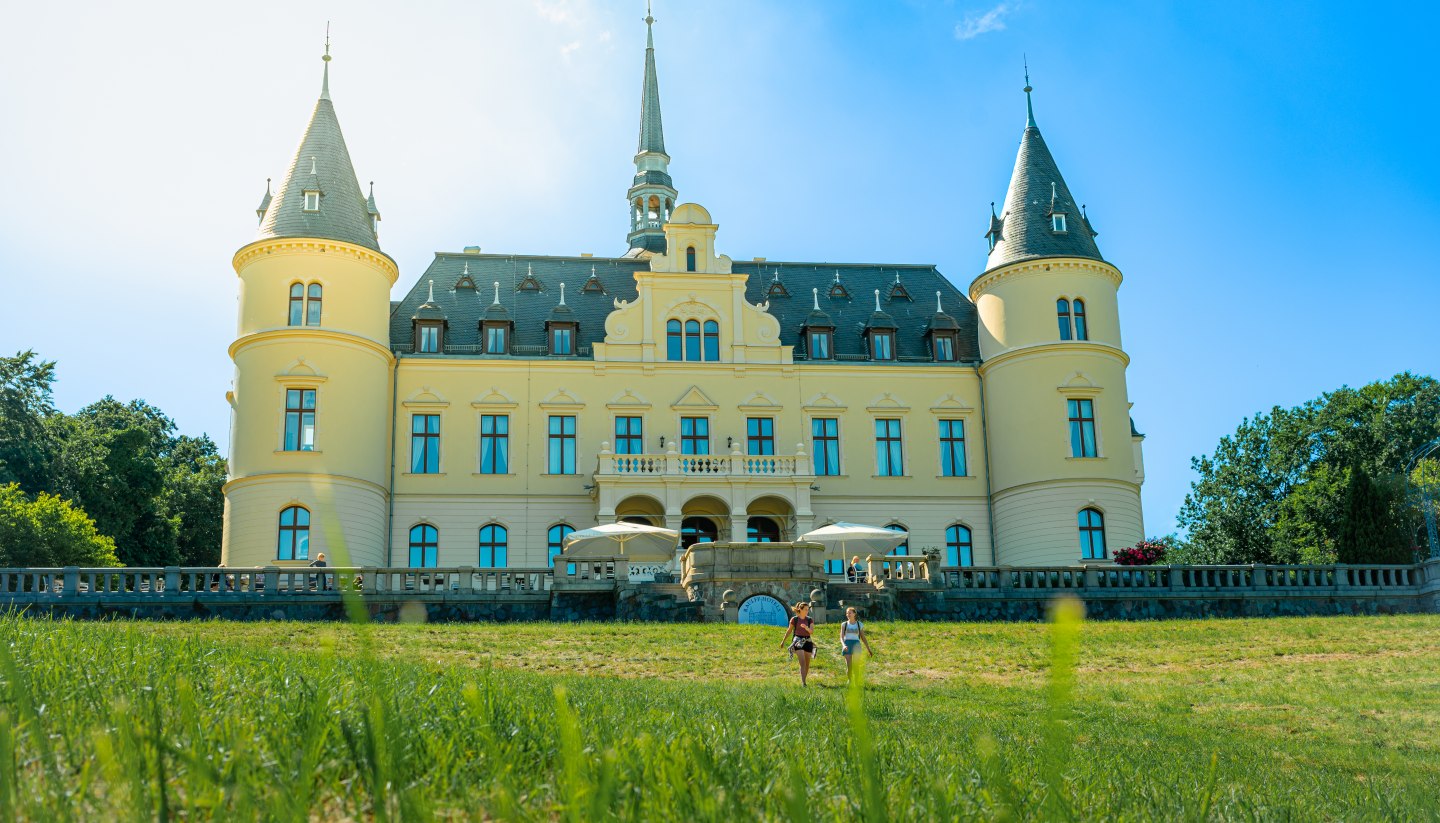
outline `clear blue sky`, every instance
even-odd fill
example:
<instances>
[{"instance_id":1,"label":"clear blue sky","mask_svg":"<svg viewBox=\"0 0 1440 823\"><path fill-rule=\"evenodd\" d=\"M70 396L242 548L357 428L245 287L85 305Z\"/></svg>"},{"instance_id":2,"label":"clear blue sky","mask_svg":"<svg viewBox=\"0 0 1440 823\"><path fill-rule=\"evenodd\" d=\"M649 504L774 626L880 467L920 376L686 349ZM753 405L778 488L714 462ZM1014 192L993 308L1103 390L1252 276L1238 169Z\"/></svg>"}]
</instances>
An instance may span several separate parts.
<instances>
[{"instance_id":1,"label":"clear blue sky","mask_svg":"<svg viewBox=\"0 0 1440 823\"><path fill-rule=\"evenodd\" d=\"M1408 370L1440 373L1435 307L1440 304L1440 199L1433 33L1440 24L1435 5L1334 3L780 2L657 2L655 31L671 170L683 199L704 203L721 225L720 249L738 259L934 263L962 288L983 268L988 203L1002 200L1023 124L1021 54L1029 54L1038 122L1076 197L1088 205L1102 252L1125 273L1121 310L1135 420L1146 435L1145 516L1150 533L1168 532L1191 479L1188 463L1251 413ZM404 290L439 249L531 253L622 253L645 40L642 2L325 3L259 1L242 4L27 4L7 10L9 39L0 60L0 352L31 348L59 362L58 405L69 412L108 393L157 403L188 433L207 432L224 448L237 282L228 261L252 236L265 177L282 175L319 91L324 21L333 20L332 92L362 184L375 179L384 248L400 263Z\"/></svg>"}]
</instances>

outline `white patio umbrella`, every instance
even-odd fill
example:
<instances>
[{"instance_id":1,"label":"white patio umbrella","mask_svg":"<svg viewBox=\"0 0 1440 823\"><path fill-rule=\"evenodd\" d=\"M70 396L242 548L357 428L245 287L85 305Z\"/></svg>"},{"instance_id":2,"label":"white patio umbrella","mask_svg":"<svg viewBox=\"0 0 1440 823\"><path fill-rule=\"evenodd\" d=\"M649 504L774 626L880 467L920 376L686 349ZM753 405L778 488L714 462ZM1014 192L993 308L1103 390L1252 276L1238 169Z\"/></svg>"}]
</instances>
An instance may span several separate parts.
<instances>
[{"instance_id":1,"label":"white patio umbrella","mask_svg":"<svg viewBox=\"0 0 1440 823\"><path fill-rule=\"evenodd\" d=\"M908 532L845 522L836 522L804 534L799 538L803 541L823 544L827 550L838 551L843 561L850 552L857 554L885 554L908 540Z\"/></svg>"},{"instance_id":2,"label":"white patio umbrella","mask_svg":"<svg viewBox=\"0 0 1440 823\"><path fill-rule=\"evenodd\" d=\"M620 556L637 562L667 561L674 558L679 537L676 531L642 524L627 522L618 522L573 532L564 539L562 558L573 559L609 558Z\"/></svg>"}]
</instances>

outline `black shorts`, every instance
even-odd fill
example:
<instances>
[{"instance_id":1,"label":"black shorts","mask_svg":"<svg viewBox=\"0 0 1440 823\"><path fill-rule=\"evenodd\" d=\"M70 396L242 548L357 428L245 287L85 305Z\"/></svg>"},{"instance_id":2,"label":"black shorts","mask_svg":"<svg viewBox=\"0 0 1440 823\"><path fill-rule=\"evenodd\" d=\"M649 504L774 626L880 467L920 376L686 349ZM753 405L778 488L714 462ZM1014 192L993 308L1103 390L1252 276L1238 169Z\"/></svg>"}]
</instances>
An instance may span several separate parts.
<instances>
[{"instance_id":1,"label":"black shorts","mask_svg":"<svg viewBox=\"0 0 1440 823\"><path fill-rule=\"evenodd\" d=\"M804 652L813 654L816 648L812 639L807 637L797 637L794 638L790 647L791 652Z\"/></svg>"}]
</instances>

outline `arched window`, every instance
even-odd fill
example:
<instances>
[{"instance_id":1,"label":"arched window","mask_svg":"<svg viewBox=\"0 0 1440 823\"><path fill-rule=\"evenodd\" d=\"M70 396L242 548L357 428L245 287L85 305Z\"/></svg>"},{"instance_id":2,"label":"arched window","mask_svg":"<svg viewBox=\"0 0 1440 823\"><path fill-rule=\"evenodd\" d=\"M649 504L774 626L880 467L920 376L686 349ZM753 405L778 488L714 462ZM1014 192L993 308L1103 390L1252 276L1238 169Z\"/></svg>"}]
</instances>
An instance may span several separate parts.
<instances>
[{"instance_id":1,"label":"arched window","mask_svg":"<svg viewBox=\"0 0 1440 823\"><path fill-rule=\"evenodd\" d=\"M1072 336L1072 332L1070 308L1069 303L1065 298L1057 299L1057 316L1060 340L1070 340Z\"/></svg>"},{"instance_id":2,"label":"arched window","mask_svg":"<svg viewBox=\"0 0 1440 823\"><path fill-rule=\"evenodd\" d=\"M889 552L890 555L909 555L908 536L907 534L907 540L898 545L896 548ZM896 523L889 523L884 528L890 531L899 532L904 532L909 531L902 524Z\"/></svg>"},{"instance_id":3,"label":"arched window","mask_svg":"<svg viewBox=\"0 0 1440 823\"><path fill-rule=\"evenodd\" d=\"M695 247L691 246L687 248L686 255L686 272L696 272L696 251Z\"/></svg>"},{"instance_id":4,"label":"arched window","mask_svg":"<svg viewBox=\"0 0 1440 823\"><path fill-rule=\"evenodd\" d=\"M321 322L322 292L322 286L318 283L311 283L308 288L308 297L306 311L306 326L319 326Z\"/></svg>"},{"instance_id":5,"label":"arched window","mask_svg":"<svg viewBox=\"0 0 1440 823\"><path fill-rule=\"evenodd\" d=\"M1077 516L1082 559L1104 559L1107 555L1103 516L1098 510L1090 508L1081 509Z\"/></svg>"},{"instance_id":6,"label":"arched window","mask_svg":"<svg viewBox=\"0 0 1440 823\"><path fill-rule=\"evenodd\" d=\"M704 361L719 362L718 322L712 320L706 320L703 325L703 357Z\"/></svg>"},{"instance_id":7,"label":"arched window","mask_svg":"<svg viewBox=\"0 0 1440 823\"><path fill-rule=\"evenodd\" d=\"M718 532L715 522L705 517L687 517L682 521L681 538L682 548L701 542L714 542L718 536Z\"/></svg>"},{"instance_id":8,"label":"arched window","mask_svg":"<svg viewBox=\"0 0 1440 823\"><path fill-rule=\"evenodd\" d=\"M974 566L973 553L972 534L970 529L963 525L955 524L946 529L946 566Z\"/></svg>"},{"instance_id":9,"label":"arched window","mask_svg":"<svg viewBox=\"0 0 1440 823\"><path fill-rule=\"evenodd\" d=\"M747 541L754 543L780 542L780 526L774 518L763 516L748 517L747 524Z\"/></svg>"},{"instance_id":10,"label":"arched window","mask_svg":"<svg viewBox=\"0 0 1440 823\"><path fill-rule=\"evenodd\" d=\"M288 325L293 326L303 325L304 320L304 286L300 283L295 283L290 288Z\"/></svg>"},{"instance_id":11,"label":"arched window","mask_svg":"<svg viewBox=\"0 0 1440 823\"><path fill-rule=\"evenodd\" d=\"M281 511L279 521L277 560L299 560L308 559L308 546L310 519L310 512L302 506L290 506Z\"/></svg>"},{"instance_id":12,"label":"arched window","mask_svg":"<svg viewBox=\"0 0 1440 823\"><path fill-rule=\"evenodd\" d=\"M479 535L479 557L478 566L486 568L498 568L507 566L508 532L505 527L495 524L490 524L481 528Z\"/></svg>"},{"instance_id":13,"label":"arched window","mask_svg":"<svg viewBox=\"0 0 1440 823\"><path fill-rule=\"evenodd\" d=\"M420 524L411 528L409 538L409 566L413 568L435 568L438 564L438 530L433 526L426 524Z\"/></svg>"},{"instance_id":14,"label":"arched window","mask_svg":"<svg viewBox=\"0 0 1440 823\"><path fill-rule=\"evenodd\" d=\"M692 319L685 322L685 360L690 361L701 361L700 322Z\"/></svg>"},{"instance_id":15,"label":"arched window","mask_svg":"<svg viewBox=\"0 0 1440 823\"><path fill-rule=\"evenodd\" d=\"M681 320L672 319L667 322L667 359L671 361L679 361L684 360L682 328Z\"/></svg>"},{"instance_id":16,"label":"arched window","mask_svg":"<svg viewBox=\"0 0 1440 823\"><path fill-rule=\"evenodd\" d=\"M565 538L576 530L569 525L562 523L551 527L547 534L547 550L548 564L553 567L556 559L563 551Z\"/></svg>"},{"instance_id":17,"label":"arched window","mask_svg":"<svg viewBox=\"0 0 1440 823\"><path fill-rule=\"evenodd\" d=\"M1083 341L1088 339L1088 333L1084 302L1078 298L1073 301L1073 314L1075 335L1075 339Z\"/></svg>"}]
</instances>

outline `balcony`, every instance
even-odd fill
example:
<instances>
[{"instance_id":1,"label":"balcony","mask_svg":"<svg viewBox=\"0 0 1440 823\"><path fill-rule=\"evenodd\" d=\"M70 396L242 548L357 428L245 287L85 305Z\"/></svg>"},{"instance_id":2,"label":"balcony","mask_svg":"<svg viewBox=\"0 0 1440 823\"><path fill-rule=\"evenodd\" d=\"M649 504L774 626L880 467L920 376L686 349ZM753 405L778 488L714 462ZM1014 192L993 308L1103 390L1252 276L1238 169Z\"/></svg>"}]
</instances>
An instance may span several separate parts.
<instances>
[{"instance_id":1,"label":"balcony","mask_svg":"<svg viewBox=\"0 0 1440 823\"><path fill-rule=\"evenodd\" d=\"M676 453L627 455L608 453L600 454L596 477L660 477L665 476L723 478L745 477L754 478L787 478L808 476L811 472L809 455L681 455Z\"/></svg>"}]
</instances>

